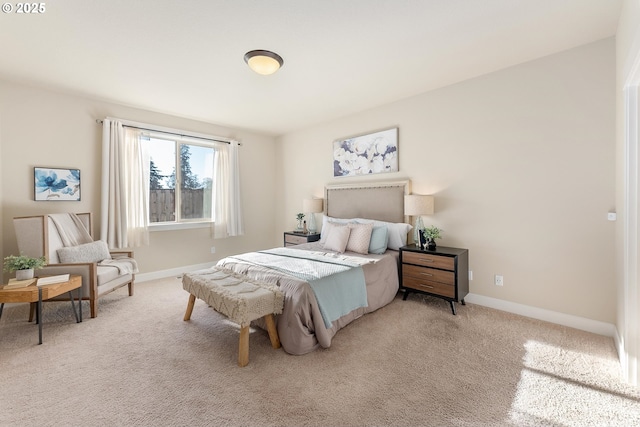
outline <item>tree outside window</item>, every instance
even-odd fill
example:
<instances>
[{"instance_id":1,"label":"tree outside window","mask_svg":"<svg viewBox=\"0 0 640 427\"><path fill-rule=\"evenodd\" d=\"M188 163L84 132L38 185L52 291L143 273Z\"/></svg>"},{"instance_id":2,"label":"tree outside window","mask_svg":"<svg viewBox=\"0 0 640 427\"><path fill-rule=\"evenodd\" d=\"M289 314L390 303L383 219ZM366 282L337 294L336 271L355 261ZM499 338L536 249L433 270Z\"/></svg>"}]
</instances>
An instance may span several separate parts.
<instances>
[{"instance_id":1,"label":"tree outside window","mask_svg":"<svg viewBox=\"0 0 640 427\"><path fill-rule=\"evenodd\" d=\"M179 140L150 137L150 148L149 217L150 223L203 221L213 221L212 208L213 186L213 171L215 148L202 144L188 143ZM176 170L181 171L176 176Z\"/></svg>"}]
</instances>

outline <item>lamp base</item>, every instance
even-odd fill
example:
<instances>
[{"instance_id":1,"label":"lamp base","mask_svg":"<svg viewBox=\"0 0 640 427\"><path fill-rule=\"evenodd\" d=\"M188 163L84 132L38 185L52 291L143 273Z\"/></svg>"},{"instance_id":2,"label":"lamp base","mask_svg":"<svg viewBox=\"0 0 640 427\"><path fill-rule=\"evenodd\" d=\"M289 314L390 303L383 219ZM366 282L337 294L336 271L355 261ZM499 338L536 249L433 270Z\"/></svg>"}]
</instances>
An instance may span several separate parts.
<instances>
[{"instance_id":1,"label":"lamp base","mask_svg":"<svg viewBox=\"0 0 640 427\"><path fill-rule=\"evenodd\" d=\"M315 213L310 213L309 215L309 219L308 230L310 234L315 234L317 231L317 227L315 217Z\"/></svg>"},{"instance_id":2,"label":"lamp base","mask_svg":"<svg viewBox=\"0 0 640 427\"><path fill-rule=\"evenodd\" d=\"M416 217L416 221L414 229L414 241L416 245L416 246L421 247L421 234L420 232L424 229L424 225L421 216Z\"/></svg>"}]
</instances>

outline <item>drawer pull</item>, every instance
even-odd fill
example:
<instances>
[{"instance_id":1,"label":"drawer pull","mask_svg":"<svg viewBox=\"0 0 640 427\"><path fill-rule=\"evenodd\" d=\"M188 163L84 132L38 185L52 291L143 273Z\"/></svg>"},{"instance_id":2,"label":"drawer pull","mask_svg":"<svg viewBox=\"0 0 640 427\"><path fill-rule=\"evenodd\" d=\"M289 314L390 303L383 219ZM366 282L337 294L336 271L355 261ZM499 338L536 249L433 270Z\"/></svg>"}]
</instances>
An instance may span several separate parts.
<instances>
[{"instance_id":1,"label":"drawer pull","mask_svg":"<svg viewBox=\"0 0 640 427\"><path fill-rule=\"evenodd\" d=\"M429 262L434 262L434 260L432 259L424 258L420 258L420 261Z\"/></svg>"},{"instance_id":2,"label":"drawer pull","mask_svg":"<svg viewBox=\"0 0 640 427\"><path fill-rule=\"evenodd\" d=\"M423 286L430 289L434 289L434 287L430 285L422 284L422 286Z\"/></svg>"},{"instance_id":3,"label":"drawer pull","mask_svg":"<svg viewBox=\"0 0 640 427\"><path fill-rule=\"evenodd\" d=\"M430 276L432 276L434 275L430 273L426 273L422 272L419 274L423 275L432 277Z\"/></svg>"}]
</instances>

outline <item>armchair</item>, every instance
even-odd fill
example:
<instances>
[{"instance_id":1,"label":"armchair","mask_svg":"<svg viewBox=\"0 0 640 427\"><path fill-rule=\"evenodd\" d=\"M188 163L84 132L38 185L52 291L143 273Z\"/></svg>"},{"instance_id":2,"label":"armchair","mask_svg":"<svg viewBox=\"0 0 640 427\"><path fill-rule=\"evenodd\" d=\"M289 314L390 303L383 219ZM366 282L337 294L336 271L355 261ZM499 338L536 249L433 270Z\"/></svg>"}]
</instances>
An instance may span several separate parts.
<instances>
[{"instance_id":1,"label":"armchair","mask_svg":"<svg viewBox=\"0 0 640 427\"><path fill-rule=\"evenodd\" d=\"M46 275L69 274L82 276L82 290L83 300L89 300L91 317L96 318L97 312L98 298L128 284L129 297L133 295L134 281L137 268L132 251L109 251L106 244L101 241L94 241L91 235L92 225L92 213L81 213L77 214L54 214L13 218L19 251L24 254L33 257L46 256L47 266L39 270L37 274Z\"/></svg>"}]
</instances>

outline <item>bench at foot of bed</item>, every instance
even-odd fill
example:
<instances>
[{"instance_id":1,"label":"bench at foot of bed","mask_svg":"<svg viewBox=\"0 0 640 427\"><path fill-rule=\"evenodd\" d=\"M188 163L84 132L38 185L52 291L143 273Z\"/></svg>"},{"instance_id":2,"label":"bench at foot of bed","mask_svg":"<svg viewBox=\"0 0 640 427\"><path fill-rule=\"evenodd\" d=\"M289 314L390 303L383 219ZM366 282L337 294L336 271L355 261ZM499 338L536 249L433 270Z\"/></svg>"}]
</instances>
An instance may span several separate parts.
<instances>
[{"instance_id":1,"label":"bench at foot of bed","mask_svg":"<svg viewBox=\"0 0 640 427\"><path fill-rule=\"evenodd\" d=\"M222 268L215 267L210 269L184 274L182 279L183 287L190 295L184 320L189 321L197 298L201 298L215 310L241 326L239 345L238 364L241 368L249 363L249 326L251 321L264 317L271 343L273 348L281 348L273 315L282 313L284 294L275 286L260 282Z\"/></svg>"}]
</instances>

